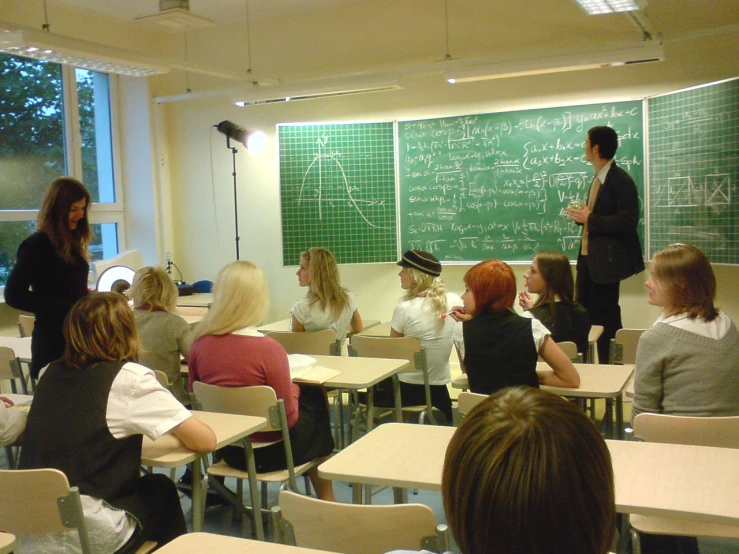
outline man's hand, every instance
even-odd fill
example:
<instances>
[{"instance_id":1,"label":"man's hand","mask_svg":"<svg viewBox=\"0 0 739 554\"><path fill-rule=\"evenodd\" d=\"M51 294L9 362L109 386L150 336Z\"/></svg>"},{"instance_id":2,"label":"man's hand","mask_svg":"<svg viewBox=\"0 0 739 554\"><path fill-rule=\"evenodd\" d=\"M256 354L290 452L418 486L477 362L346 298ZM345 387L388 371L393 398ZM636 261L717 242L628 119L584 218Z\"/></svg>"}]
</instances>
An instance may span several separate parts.
<instances>
[{"instance_id":1,"label":"man's hand","mask_svg":"<svg viewBox=\"0 0 739 554\"><path fill-rule=\"evenodd\" d=\"M579 209L569 208L565 210L565 214L572 220L578 223L585 224L587 221L591 211L587 205L585 205Z\"/></svg>"}]
</instances>

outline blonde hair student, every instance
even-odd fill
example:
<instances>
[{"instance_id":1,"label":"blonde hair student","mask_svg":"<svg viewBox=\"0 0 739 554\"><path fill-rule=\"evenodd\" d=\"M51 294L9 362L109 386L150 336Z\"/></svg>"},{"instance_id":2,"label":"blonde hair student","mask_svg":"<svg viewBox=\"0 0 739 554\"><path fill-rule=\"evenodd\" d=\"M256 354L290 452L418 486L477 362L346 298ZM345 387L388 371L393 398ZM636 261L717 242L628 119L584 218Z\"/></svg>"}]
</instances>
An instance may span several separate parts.
<instances>
[{"instance_id":1,"label":"blonde hair student","mask_svg":"<svg viewBox=\"0 0 739 554\"><path fill-rule=\"evenodd\" d=\"M153 369L161 371L167 376L170 390L178 400L186 406L190 406L190 400L181 376L181 356L187 357L193 338L193 333L189 324L181 317L175 313L178 295L177 287L163 268L149 266L139 269L134 276L132 287L128 292L133 302L135 319L141 346L139 353L139 360L141 364Z\"/></svg>"},{"instance_id":2,"label":"blonde hair student","mask_svg":"<svg viewBox=\"0 0 739 554\"><path fill-rule=\"evenodd\" d=\"M334 255L327 249L315 247L301 253L299 269L296 273L300 286L309 288L305 298L295 303L291 309L292 331L317 331L329 328L334 330L338 339L343 340L348 332L359 332L364 328L358 309L355 295L341 286L338 268Z\"/></svg>"},{"instance_id":3,"label":"blonde hair student","mask_svg":"<svg viewBox=\"0 0 739 554\"><path fill-rule=\"evenodd\" d=\"M322 388L308 386L302 388L292 382L287 354L282 346L274 340L259 333L255 327L265 318L269 304L269 293L266 279L261 269L249 261L236 261L223 268L217 277L213 290L213 302L208 313L196 330L196 339L191 348L188 360L190 385L197 381L225 387L271 386L278 397L284 401L288 422L294 462L296 466L330 454L334 447L326 398ZM258 472L282 470L287 467L284 450L278 433L265 432L252 434L251 441L275 443L255 449L255 460ZM316 466L308 472L319 499L334 500L332 481L320 478ZM219 451L220 456L231 466L246 470L243 448L227 446Z\"/></svg>"},{"instance_id":4,"label":"blonde hair student","mask_svg":"<svg viewBox=\"0 0 739 554\"><path fill-rule=\"evenodd\" d=\"M187 531L176 485L164 474L140 475L142 435L154 440L170 432L189 449L205 453L215 450L216 437L211 428L198 420L159 383L151 370L136 363L139 345L133 313L124 297L116 293L92 293L73 306L64 324L64 335L68 342L63 357L48 366L38 383L27 422L19 469L54 468L64 472L72 486L79 487L86 524L94 552L134 551L148 539L164 544ZM29 534L19 540L19 552L80 551L76 536L65 533L58 535Z\"/></svg>"}]
</instances>

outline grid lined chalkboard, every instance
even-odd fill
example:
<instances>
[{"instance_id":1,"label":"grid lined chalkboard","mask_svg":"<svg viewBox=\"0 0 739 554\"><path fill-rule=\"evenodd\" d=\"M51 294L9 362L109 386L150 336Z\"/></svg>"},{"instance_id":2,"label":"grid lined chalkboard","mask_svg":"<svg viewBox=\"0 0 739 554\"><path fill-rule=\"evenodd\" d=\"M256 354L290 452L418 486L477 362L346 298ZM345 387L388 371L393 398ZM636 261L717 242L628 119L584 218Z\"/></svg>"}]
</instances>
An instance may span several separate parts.
<instances>
[{"instance_id":1,"label":"grid lined chalkboard","mask_svg":"<svg viewBox=\"0 0 739 554\"><path fill-rule=\"evenodd\" d=\"M562 213L571 200L586 198L594 172L592 165L584 159L583 144L589 128L602 125L612 126L619 134L619 147L614 160L635 180L639 196L643 198L644 168L643 101L622 102L473 115L399 122L398 127L401 249L418 248L433 252L441 261L470 262L493 258L514 262L530 262L536 253L543 250L560 250L573 259L577 256L581 229ZM638 229L643 237L643 222Z\"/></svg>"},{"instance_id":2,"label":"grid lined chalkboard","mask_svg":"<svg viewBox=\"0 0 739 554\"><path fill-rule=\"evenodd\" d=\"M312 247L326 247L334 253L339 263L364 263L397 261L397 240L394 129L393 122L278 125L282 219L283 265L298 265L300 252Z\"/></svg>"},{"instance_id":3,"label":"grid lined chalkboard","mask_svg":"<svg viewBox=\"0 0 739 554\"><path fill-rule=\"evenodd\" d=\"M739 264L739 199L737 195L737 180L739 176L739 80L736 79L668 94L648 99L649 144L649 258L657 251L674 242L686 242L701 248L713 263Z\"/></svg>"}]
</instances>

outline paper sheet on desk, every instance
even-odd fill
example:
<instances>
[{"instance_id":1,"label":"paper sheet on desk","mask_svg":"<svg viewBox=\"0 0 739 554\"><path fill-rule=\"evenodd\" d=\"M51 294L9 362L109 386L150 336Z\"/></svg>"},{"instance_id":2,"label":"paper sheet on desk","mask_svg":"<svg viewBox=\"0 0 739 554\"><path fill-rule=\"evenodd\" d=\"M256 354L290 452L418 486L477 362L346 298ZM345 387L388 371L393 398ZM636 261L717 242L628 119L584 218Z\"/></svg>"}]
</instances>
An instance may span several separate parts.
<instances>
[{"instance_id":1,"label":"paper sheet on desk","mask_svg":"<svg viewBox=\"0 0 739 554\"><path fill-rule=\"evenodd\" d=\"M290 354L288 357L290 366L291 378L295 381L316 384L320 384L342 373L336 370L315 365L317 360L309 356L298 354Z\"/></svg>"}]
</instances>

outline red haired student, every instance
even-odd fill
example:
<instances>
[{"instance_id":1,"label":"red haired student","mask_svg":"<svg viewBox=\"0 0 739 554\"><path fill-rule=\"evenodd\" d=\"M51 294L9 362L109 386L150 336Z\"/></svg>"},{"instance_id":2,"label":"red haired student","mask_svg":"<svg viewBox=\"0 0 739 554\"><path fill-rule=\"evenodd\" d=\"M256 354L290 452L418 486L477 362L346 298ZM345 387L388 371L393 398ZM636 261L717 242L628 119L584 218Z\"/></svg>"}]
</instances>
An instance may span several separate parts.
<instances>
[{"instance_id":1,"label":"red haired student","mask_svg":"<svg viewBox=\"0 0 739 554\"><path fill-rule=\"evenodd\" d=\"M452 317L463 322L463 343L458 345L463 369L468 375L470 390L475 393L490 394L509 386L527 386L538 388L539 384L573 388L579 386L579 376L571 361L552 339L549 330L538 320L520 316L512 310L517 295L515 277L510 267L500 260L486 260L472 267L464 276L465 292L462 296L464 307L454 307ZM539 355L553 370L537 374L536 366Z\"/></svg>"}]
</instances>

